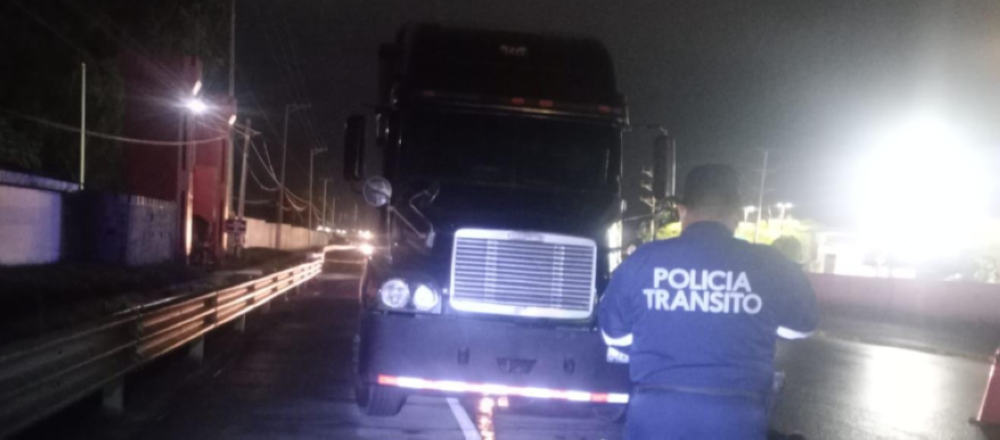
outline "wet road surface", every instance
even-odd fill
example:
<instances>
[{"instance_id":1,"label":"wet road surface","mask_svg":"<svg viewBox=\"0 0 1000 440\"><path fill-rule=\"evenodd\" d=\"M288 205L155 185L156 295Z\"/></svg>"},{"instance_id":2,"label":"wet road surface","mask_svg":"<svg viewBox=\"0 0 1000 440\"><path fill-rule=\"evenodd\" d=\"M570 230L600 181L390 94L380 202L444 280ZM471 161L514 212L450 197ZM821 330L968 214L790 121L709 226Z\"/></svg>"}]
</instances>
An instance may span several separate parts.
<instances>
[{"instance_id":1,"label":"wet road surface","mask_svg":"<svg viewBox=\"0 0 1000 440\"><path fill-rule=\"evenodd\" d=\"M326 274L288 302L277 302L269 314L250 317L253 330L244 335L230 334L218 336L216 355L197 367L176 358L174 364L126 386L126 415L105 418L88 413L58 416L23 434L23 438L87 438L161 440L228 439L546 439L559 440L622 439L622 424L597 421L587 408L542 403L515 409L485 411L474 398L412 397L398 417L376 418L362 416L354 404L351 362L351 343L356 321L356 279L350 276ZM785 392L771 423L780 430L801 432L811 439L987 439L966 421L977 411L989 368L985 362L825 338L819 338L780 346L777 363L788 375Z\"/></svg>"}]
</instances>

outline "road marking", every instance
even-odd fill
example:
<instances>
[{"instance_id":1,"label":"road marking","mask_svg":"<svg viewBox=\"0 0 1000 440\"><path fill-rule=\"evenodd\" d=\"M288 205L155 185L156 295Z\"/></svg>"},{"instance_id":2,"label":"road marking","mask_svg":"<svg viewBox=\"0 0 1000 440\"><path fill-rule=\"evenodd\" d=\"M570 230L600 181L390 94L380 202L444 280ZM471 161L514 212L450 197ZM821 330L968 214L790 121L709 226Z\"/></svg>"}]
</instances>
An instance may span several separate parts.
<instances>
[{"instance_id":1,"label":"road marking","mask_svg":"<svg viewBox=\"0 0 1000 440\"><path fill-rule=\"evenodd\" d=\"M478 431L467 413L460 403L457 398L446 398L447 402L457 422L462 430L465 440L482 440Z\"/></svg>"}]
</instances>

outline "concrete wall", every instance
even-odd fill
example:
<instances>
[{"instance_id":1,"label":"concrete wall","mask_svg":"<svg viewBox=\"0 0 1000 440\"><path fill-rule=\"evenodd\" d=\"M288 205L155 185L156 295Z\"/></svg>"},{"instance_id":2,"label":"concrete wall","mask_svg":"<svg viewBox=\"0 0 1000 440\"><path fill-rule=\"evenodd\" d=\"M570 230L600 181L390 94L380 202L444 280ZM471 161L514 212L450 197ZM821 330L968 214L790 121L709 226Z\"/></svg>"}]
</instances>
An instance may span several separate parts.
<instances>
[{"instance_id":1,"label":"concrete wall","mask_svg":"<svg viewBox=\"0 0 1000 440\"><path fill-rule=\"evenodd\" d=\"M282 228L282 249L293 250L326 245L329 237L325 232L310 231L306 228L295 227L285 224ZM245 247L259 247L274 248L275 236L275 224L266 222L262 220L248 218Z\"/></svg>"},{"instance_id":2,"label":"concrete wall","mask_svg":"<svg viewBox=\"0 0 1000 440\"><path fill-rule=\"evenodd\" d=\"M1000 324L1000 284L991 284L972 282L959 282L907 279L874 278L823 274L808 274L821 305L859 309L880 314L897 314L920 317Z\"/></svg>"},{"instance_id":3,"label":"concrete wall","mask_svg":"<svg viewBox=\"0 0 1000 440\"><path fill-rule=\"evenodd\" d=\"M65 230L66 238L64 246L66 260L133 266L171 262L177 250L177 210L176 203L140 196L87 192L81 192L66 195Z\"/></svg>"},{"instance_id":4,"label":"concrete wall","mask_svg":"<svg viewBox=\"0 0 1000 440\"><path fill-rule=\"evenodd\" d=\"M20 265L52 263L58 261L61 255L62 223L62 193L47 190L0 185L0 265Z\"/></svg>"},{"instance_id":5,"label":"concrete wall","mask_svg":"<svg viewBox=\"0 0 1000 440\"><path fill-rule=\"evenodd\" d=\"M171 261L174 255L176 230L175 226L177 213L175 204L158 200L132 196L126 208L129 216L123 261L125 265L132 266L162 263Z\"/></svg>"}]
</instances>

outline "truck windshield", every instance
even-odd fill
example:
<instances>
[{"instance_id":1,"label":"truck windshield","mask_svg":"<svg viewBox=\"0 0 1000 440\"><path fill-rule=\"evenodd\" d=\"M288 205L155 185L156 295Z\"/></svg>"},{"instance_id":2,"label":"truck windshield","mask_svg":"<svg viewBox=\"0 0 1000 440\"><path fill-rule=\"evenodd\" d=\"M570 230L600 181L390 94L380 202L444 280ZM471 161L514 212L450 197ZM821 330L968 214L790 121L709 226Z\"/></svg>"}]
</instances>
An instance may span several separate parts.
<instances>
[{"instance_id":1,"label":"truck windshield","mask_svg":"<svg viewBox=\"0 0 1000 440\"><path fill-rule=\"evenodd\" d=\"M412 113L406 119L402 135L401 165L404 176L523 186L575 189L597 189L606 187L613 177L614 154L618 154L620 135L616 127L591 123L516 116L421 111Z\"/></svg>"}]
</instances>

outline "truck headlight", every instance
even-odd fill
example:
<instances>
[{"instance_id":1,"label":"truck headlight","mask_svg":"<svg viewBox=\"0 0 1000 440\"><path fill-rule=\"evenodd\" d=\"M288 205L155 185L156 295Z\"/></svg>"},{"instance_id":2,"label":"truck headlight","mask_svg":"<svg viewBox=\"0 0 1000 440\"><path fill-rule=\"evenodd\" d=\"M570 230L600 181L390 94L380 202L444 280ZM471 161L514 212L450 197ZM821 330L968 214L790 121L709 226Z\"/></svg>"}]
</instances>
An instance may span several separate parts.
<instances>
[{"instance_id":1,"label":"truck headlight","mask_svg":"<svg viewBox=\"0 0 1000 440\"><path fill-rule=\"evenodd\" d=\"M419 284L413 293L413 305L417 310L425 312L433 310L438 304L440 300L439 294L427 285Z\"/></svg>"},{"instance_id":2,"label":"truck headlight","mask_svg":"<svg viewBox=\"0 0 1000 440\"><path fill-rule=\"evenodd\" d=\"M410 297L410 289L406 282L400 279L390 279L382 284L379 290L379 297L383 305L391 309L403 309L407 304Z\"/></svg>"}]
</instances>

